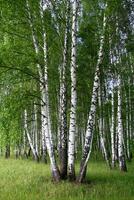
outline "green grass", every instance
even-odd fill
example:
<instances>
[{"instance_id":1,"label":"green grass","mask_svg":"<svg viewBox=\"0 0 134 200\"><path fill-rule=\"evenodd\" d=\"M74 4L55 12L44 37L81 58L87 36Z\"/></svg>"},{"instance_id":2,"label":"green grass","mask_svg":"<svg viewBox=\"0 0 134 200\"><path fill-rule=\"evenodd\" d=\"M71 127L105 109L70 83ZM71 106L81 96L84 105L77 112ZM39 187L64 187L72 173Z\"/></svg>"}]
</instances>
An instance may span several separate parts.
<instances>
[{"instance_id":1,"label":"green grass","mask_svg":"<svg viewBox=\"0 0 134 200\"><path fill-rule=\"evenodd\" d=\"M93 161L89 164L88 173L88 177L89 183L87 184L78 185L74 183L62 182L54 185L51 181L51 177L49 167L43 164L38 164L32 161L20 160L15 160L11 159L7 160L0 158L0 200L134 200L134 164L130 163L128 166L128 173L122 173L117 170L110 171L105 165L105 163L101 162L93 162Z\"/></svg>"}]
</instances>

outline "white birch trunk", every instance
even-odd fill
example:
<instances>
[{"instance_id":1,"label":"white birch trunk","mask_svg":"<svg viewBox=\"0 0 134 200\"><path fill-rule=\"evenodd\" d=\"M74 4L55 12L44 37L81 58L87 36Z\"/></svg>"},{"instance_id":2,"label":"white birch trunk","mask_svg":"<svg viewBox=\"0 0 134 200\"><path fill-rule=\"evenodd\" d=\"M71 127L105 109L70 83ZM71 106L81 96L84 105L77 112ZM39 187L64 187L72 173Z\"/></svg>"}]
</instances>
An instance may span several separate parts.
<instances>
[{"instance_id":1,"label":"white birch trunk","mask_svg":"<svg viewBox=\"0 0 134 200\"><path fill-rule=\"evenodd\" d=\"M44 118L42 108L42 106L41 107L41 137L42 151L42 158L43 162L47 163L45 162L47 162L47 157L46 159L47 154L47 150L45 136L44 123ZM41 106L42 104L42 103L41 101Z\"/></svg>"},{"instance_id":2,"label":"white birch trunk","mask_svg":"<svg viewBox=\"0 0 134 200\"><path fill-rule=\"evenodd\" d=\"M73 16L72 19L72 40L71 57L71 100L70 117L69 134L68 152L68 173L70 181L75 179L75 169L74 165L75 159L75 143L76 125L76 111L77 101L76 84L76 67L77 69L76 62L76 54L77 36L76 38L77 30L77 24L78 6L78 1L76 0L74 0L72 3Z\"/></svg>"},{"instance_id":3,"label":"white birch trunk","mask_svg":"<svg viewBox=\"0 0 134 200\"><path fill-rule=\"evenodd\" d=\"M27 145L26 138L26 133L24 128L23 133L23 156L26 156L27 158L26 145Z\"/></svg>"},{"instance_id":4,"label":"white birch trunk","mask_svg":"<svg viewBox=\"0 0 134 200\"><path fill-rule=\"evenodd\" d=\"M37 107L34 103L34 125L35 139L35 149L38 156L39 156L38 142L38 132L37 121L38 123L37 114Z\"/></svg>"},{"instance_id":5,"label":"white birch trunk","mask_svg":"<svg viewBox=\"0 0 134 200\"><path fill-rule=\"evenodd\" d=\"M103 111L102 106L101 91L101 84L98 90L98 96L99 110L99 130L100 140L102 151L104 155L104 157L108 166L110 166L110 162L109 161L107 152L105 144L104 131L104 126Z\"/></svg>"},{"instance_id":6,"label":"white birch trunk","mask_svg":"<svg viewBox=\"0 0 134 200\"><path fill-rule=\"evenodd\" d=\"M115 124L114 109L114 88L112 88L112 92L111 96L112 100L111 98L112 113L111 124L111 146L112 160L112 168L116 167L115 166L115 139L114 130Z\"/></svg>"},{"instance_id":7,"label":"white birch trunk","mask_svg":"<svg viewBox=\"0 0 134 200\"><path fill-rule=\"evenodd\" d=\"M28 128L27 119L28 121L27 116L27 112L25 109L24 114L24 127L27 137L28 141L30 146L35 159L35 160L39 161L39 158L32 142L32 141Z\"/></svg>"},{"instance_id":8,"label":"white birch trunk","mask_svg":"<svg viewBox=\"0 0 134 200\"><path fill-rule=\"evenodd\" d=\"M60 176L58 168L56 162L54 153L54 149L52 141L52 136L51 129L50 124L51 126L50 119L49 106L48 87L47 73L46 60L46 52L47 54L46 47L46 35L43 27L43 43L44 49L43 47L44 53L44 74L43 72L40 65L38 64L37 63L37 68L39 73L40 83L40 89L41 93L42 101L41 115L43 116L43 126L46 145L48 153L50 160L52 175L54 181L58 181L60 180ZM39 51L39 49L36 37L35 36L35 35L31 18L31 16L28 1L28 0L27 1L27 5L29 17L29 24L31 28L32 32L33 43L35 50L36 55L38 55ZM40 7L41 21L43 18L43 13L44 5L44 1L41 0L40 3Z\"/></svg>"},{"instance_id":9,"label":"white birch trunk","mask_svg":"<svg viewBox=\"0 0 134 200\"><path fill-rule=\"evenodd\" d=\"M55 181L59 181L60 177L58 166L57 166L55 157L54 152L54 147L52 137L51 123L50 116L50 108L49 101L48 84L48 77L47 60L47 50L46 37L46 33L43 24L43 18L44 6L46 2L42 0L40 2L40 12L42 23L43 40L43 44L44 62L44 77L43 75L44 83L44 87L42 89L42 97L44 104L43 111L44 121L43 119L44 124L45 134L46 148L47 146L48 154L50 159L52 174L53 178Z\"/></svg>"},{"instance_id":10,"label":"white birch trunk","mask_svg":"<svg viewBox=\"0 0 134 200\"><path fill-rule=\"evenodd\" d=\"M117 111L118 127L118 149L119 163L119 167L121 171L127 171L126 165L124 152L123 147L123 131L121 111L121 78L119 74L118 76L118 104Z\"/></svg>"},{"instance_id":11,"label":"white birch trunk","mask_svg":"<svg viewBox=\"0 0 134 200\"><path fill-rule=\"evenodd\" d=\"M116 120L116 127L115 140L115 161L118 161L118 122Z\"/></svg>"},{"instance_id":12,"label":"white birch trunk","mask_svg":"<svg viewBox=\"0 0 134 200\"><path fill-rule=\"evenodd\" d=\"M69 5L67 4L66 20L66 24L64 38L63 57L62 66L61 64L59 71L60 69L60 93L59 110L59 139L60 139L59 143L59 147L60 153L59 151L60 159L60 170L61 176L64 180L67 176L67 99L66 94L67 90L66 85L66 77L67 59L67 51L68 33L68 15Z\"/></svg>"},{"instance_id":13,"label":"white birch trunk","mask_svg":"<svg viewBox=\"0 0 134 200\"><path fill-rule=\"evenodd\" d=\"M86 173L86 169L89 158L91 153L92 145L93 135L93 131L95 119L96 110L98 94L99 85L100 73L100 64L102 63L103 49L104 43L104 39L106 23L106 18L104 14L103 23L103 32L100 38L100 47L98 53L98 59L95 74L93 88L91 103L91 105L88 120L86 132L85 138L85 142L83 152L80 168L79 174L77 180L77 182L82 182L85 177Z\"/></svg>"},{"instance_id":14,"label":"white birch trunk","mask_svg":"<svg viewBox=\"0 0 134 200\"><path fill-rule=\"evenodd\" d=\"M30 121L31 119L30 127L30 131L32 143L34 148L35 148L35 123L34 114L34 110L33 105L32 107L33 110L30 112L32 112L31 114L31 118Z\"/></svg>"},{"instance_id":15,"label":"white birch trunk","mask_svg":"<svg viewBox=\"0 0 134 200\"><path fill-rule=\"evenodd\" d=\"M111 136L111 167L114 168L115 166L115 160L117 160L116 157L116 150L115 146L116 142L115 125L115 115L114 117L115 113L114 108L115 108L114 97L114 79L112 76L111 91L111 130L110 128ZM110 50L110 62L111 66L114 65L114 61L113 57L114 59L112 48L111 50L112 46L111 48L112 44L112 40L110 36L109 38Z\"/></svg>"},{"instance_id":16,"label":"white birch trunk","mask_svg":"<svg viewBox=\"0 0 134 200\"><path fill-rule=\"evenodd\" d=\"M50 110L49 96L48 81L48 73L47 58L47 47L46 36L46 32L44 26L44 20L43 18L44 14L43 14L46 8L49 7L48 2L44 0L40 0L40 14L42 23L42 27L43 43L43 49L44 65L44 74L43 78L45 82L45 91L46 101L47 105L46 110L48 117L48 126L50 135L51 143L53 143L52 134L51 125Z\"/></svg>"}]
</instances>

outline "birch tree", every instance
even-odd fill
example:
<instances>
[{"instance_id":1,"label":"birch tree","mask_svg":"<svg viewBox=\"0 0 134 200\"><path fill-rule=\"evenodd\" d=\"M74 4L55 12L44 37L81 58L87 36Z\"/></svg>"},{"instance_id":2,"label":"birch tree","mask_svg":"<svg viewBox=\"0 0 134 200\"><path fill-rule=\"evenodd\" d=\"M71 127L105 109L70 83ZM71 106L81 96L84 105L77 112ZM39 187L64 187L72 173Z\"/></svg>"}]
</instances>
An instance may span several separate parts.
<instances>
[{"instance_id":1,"label":"birch tree","mask_svg":"<svg viewBox=\"0 0 134 200\"><path fill-rule=\"evenodd\" d=\"M118 75L118 104L117 111L118 127L118 146L119 162L119 166L121 171L127 171L127 169L126 164L124 151L123 146L123 130L122 121L121 106L121 78L119 73Z\"/></svg>"},{"instance_id":2,"label":"birch tree","mask_svg":"<svg viewBox=\"0 0 134 200\"><path fill-rule=\"evenodd\" d=\"M107 151L105 143L104 128L103 110L102 106L103 107L102 103L101 88L101 84L98 90L98 97L99 111L99 132L100 140L102 151L104 155L104 157L108 166L110 166L110 162L109 160Z\"/></svg>"},{"instance_id":3,"label":"birch tree","mask_svg":"<svg viewBox=\"0 0 134 200\"><path fill-rule=\"evenodd\" d=\"M70 181L75 179L75 168L74 164L75 160L75 143L76 125L76 110L77 102L76 85L76 72L77 66L76 61L76 57L77 39L77 27L78 19L77 21L78 15L78 8L79 4L78 0L74 0L73 2L72 0L72 37L71 54L71 100L70 117L69 134L68 152L68 173Z\"/></svg>"},{"instance_id":4,"label":"birch tree","mask_svg":"<svg viewBox=\"0 0 134 200\"><path fill-rule=\"evenodd\" d=\"M112 79L112 84L111 99L111 103L112 109L111 114L112 112L111 121L111 147L112 161L112 168L116 167L115 166L115 136L114 132L115 126L115 119L114 114L115 116L114 109L114 90L113 81Z\"/></svg>"},{"instance_id":5,"label":"birch tree","mask_svg":"<svg viewBox=\"0 0 134 200\"><path fill-rule=\"evenodd\" d=\"M44 49L43 47L44 53L44 65L45 63L44 74L40 65L41 64L37 64L37 69L39 74L40 82L41 98L43 103L42 105L41 114L43 117L43 125L45 134L45 138L48 154L50 159L52 175L54 181L59 181L60 177L58 166L57 166L55 157L54 153L54 149L52 141L52 136L50 120L49 105L48 88L48 84L46 60L46 35L43 29L43 43ZM27 6L29 17L29 24L31 28L32 33L33 43L35 51L36 56L38 56L39 52L39 48L36 35L35 34L31 16L29 4L28 0L27 1ZM41 1L40 5L41 7L41 18L43 18L44 1Z\"/></svg>"},{"instance_id":6,"label":"birch tree","mask_svg":"<svg viewBox=\"0 0 134 200\"><path fill-rule=\"evenodd\" d=\"M28 119L27 110L25 110L24 113L24 129L26 133L29 144L31 148L33 154L35 158L35 160L39 161L38 151L37 153L35 147L36 146L34 146L29 132L28 127Z\"/></svg>"},{"instance_id":7,"label":"birch tree","mask_svg":"<svg viewBox=\"0 0 134 200\"><path fill-rule=\"evenodd\" d=\"M85 142L81 161L79 174L77 178L77 182L82 182L84 180L86 172L87 164L91 153L92 145L93 135L93 131L95 119L96 110L97 102L98 93L100 76L100 64L102 63L103 49L105 39L104 34L105 36L106 21L106 17L104 13L103 24L103 29L102 34L100 38L100 45L98 53L98 57L96 69L94 78L93 89L92 95L91 102L90 112L89 113L88 120L85 137Z\"/></svg>"},{"instance_id":8,"label":"birch tree","mask_svg":"<svg viewBox=\"0 0 134 200\"><path fill-rule=\"evenodd\" d=\"M67 131L68 133L67 126L67 82L66 84L67 80L66 76L67 70L68 52L68 41L69 23L69 12L70 8L69 1L67 1L66 15L65 22L65 26L64 41L63 50L62 63L59 70L60 78L60 88L59 107L59 142L60 166L60 173L62 178L65 179L67 176Z\"/></svg>"}]
</instances>

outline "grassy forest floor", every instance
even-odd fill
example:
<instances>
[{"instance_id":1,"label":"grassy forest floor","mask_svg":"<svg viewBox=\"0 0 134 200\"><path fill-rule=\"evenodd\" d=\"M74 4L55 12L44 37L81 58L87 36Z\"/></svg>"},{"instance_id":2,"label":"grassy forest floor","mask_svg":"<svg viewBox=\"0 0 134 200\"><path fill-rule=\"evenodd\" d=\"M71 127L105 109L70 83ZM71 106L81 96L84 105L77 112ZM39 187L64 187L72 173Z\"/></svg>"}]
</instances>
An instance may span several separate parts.
<instances>
[{"instance_id":1,"label":"grassy forest floor","mask_svg":"<svg viewBox=\"0 0 134 200\"><path fill-rule=\"evenodd\" d=\"M49 166L45 165L41 163L39 164L32 161L24 160L17 160L11 159L7 160L0 158L0 200L134 200L134 163L128 163L128 173L122 173L117 170L112 170L108 169L104 162L99 161L97 162L92 161L89 165L88 170L88 175L89 183L87 184L78 185L74 183L62 182L54 185L51 181Z\"/></svg>"}]
</instances>

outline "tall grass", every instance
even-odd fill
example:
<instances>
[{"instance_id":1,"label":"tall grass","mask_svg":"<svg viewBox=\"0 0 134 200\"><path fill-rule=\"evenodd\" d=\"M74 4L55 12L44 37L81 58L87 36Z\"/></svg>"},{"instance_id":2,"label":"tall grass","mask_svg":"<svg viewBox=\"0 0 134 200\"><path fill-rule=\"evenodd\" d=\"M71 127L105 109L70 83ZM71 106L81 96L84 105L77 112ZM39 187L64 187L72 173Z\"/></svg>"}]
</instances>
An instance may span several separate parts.
<instances>
[{"instance_id":1,"label":"tall grass","mask_svg":"<svg viewBox=\"0 0 134 200\"><path fill-rule=\"evenodd\" d=\"M24 160L17 160L11 159L7 160L0 158L0 200L134 200L134 167L133 163L129 164L127 173L122 173L117 170L112 170L108 169L104 162L96 162L92 161L89 165L88 170L88 177L89 183L80 185L74 183L70 183L66 181L62 181L61 183L55 184L51 182L51 177L49 167L47 165L40 163L39 164L32 161Z\"/></svg>"}]
</instances>

